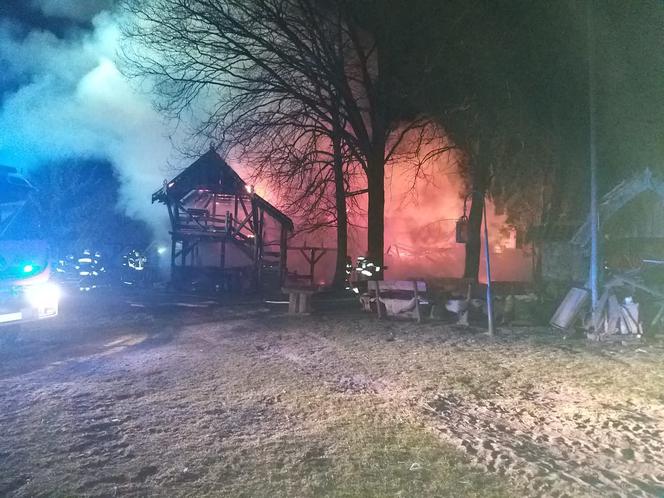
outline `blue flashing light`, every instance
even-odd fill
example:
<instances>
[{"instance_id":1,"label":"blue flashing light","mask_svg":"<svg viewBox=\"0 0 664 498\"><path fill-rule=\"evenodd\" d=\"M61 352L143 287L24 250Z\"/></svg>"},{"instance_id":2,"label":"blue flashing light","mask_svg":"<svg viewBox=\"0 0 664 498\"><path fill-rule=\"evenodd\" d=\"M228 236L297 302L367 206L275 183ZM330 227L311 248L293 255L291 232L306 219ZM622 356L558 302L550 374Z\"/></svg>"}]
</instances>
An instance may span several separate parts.
<instances>
[{"instance_id":1,"label":"blue flashing light","mask_svg":"<svg viewBox=\"0 0 664 498\"><path fill-rule=\"evenodd\" d=\"M31 264L25 264L22 269L23 273L28 274L32 273L34 270L35 269L33 265Z\"/></svg>"}]
</instances>

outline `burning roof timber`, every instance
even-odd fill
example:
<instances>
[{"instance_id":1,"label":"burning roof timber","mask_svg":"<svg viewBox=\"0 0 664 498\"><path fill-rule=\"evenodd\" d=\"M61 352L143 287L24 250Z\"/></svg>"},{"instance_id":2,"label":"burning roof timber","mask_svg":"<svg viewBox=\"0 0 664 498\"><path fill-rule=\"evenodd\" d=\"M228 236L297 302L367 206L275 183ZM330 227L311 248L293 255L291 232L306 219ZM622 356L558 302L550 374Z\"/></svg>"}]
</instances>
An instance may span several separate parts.
<instances>
[{"instance_id":1,"label":"burning roof timber","mask_svg":"<svg viewBox=\"0 0 664 498\"><path fill-rule=\"evenodd\" d=\"M205 189L219 194L240 195L247 195L251 193L255 202L259 206L288 229L292 231L294 227L291 219L278 209L267 201L253 192L253 188L246 183L219 155L215 150L211 149L170 181L166 182L163 187L152 194L152 202L167 203L168 199L183 200L192 190Z\"/></svg>"},{"instance_id":2,"label":"burning roof timber","mask_svg":"<svg viewBox=\"0 0 664 498\"><path fill-rule=\"evenodd\" d=\"M608 193L602 197L599 207L599 212L600 220L604 223L615 215L631 201L642 194L647 192L651 192L655 194L664 202L664 183L661 179L655 178L649 168L646 168L640 175L636 175L628 180L624 180ZM590 235L589 220L586 220L582 226L577 230L571 240L574 245L585 246L590 242Z\"/></svg>"}]
</instances>

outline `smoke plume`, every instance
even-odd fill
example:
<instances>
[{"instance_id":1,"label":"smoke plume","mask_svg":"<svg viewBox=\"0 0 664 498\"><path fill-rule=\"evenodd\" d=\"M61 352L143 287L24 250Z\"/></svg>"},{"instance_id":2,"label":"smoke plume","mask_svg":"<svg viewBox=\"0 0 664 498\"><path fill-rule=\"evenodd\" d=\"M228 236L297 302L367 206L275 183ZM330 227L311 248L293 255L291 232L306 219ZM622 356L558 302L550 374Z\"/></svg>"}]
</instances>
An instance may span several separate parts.
<instances>
[{"instance_id":1,"label":"smoke plume","mask_svg":"<svg viewBox=\"0 0 664 498\"><path fill-rule=\"evenodd\" d=\"M111 10L112 0L92 0L85 2L74 0L32 0L30 5L45 17L44 25L49 26L51 17L59 19L59 27L65 19L67 30L57 30L27 25L18 20L0 21L0 62L5 73L0 81L0 162L29 172L44 163L75 158L105 159L112 164L121 183L120 209L128 215L148 222L155 230L165 234L165 211L162 206L151 206L150 193L160 187L164 178L170 174L165 167L173 156L168 127L152 107L148 95L138 92L120 72L116 62L120 38L118 14Z\"/></svg>"}]
</instances>

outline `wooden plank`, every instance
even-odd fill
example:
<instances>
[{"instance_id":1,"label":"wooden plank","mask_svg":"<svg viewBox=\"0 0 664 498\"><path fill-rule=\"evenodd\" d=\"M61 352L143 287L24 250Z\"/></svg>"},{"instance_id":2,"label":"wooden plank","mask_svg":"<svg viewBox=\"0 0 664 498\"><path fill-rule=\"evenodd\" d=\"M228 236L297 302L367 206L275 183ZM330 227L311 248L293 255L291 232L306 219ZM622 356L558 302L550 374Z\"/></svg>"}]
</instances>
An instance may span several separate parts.
<instances>
[{"instance_id":1,"label":"wooden plank","mask_svg":"<svg viewBox=\"0 0 664 498\"><path fill-rule=\"evenodd\" d=\"M417 286L417 291L423 293L427 292L426 282L422 281L406 281L408 280L400 281L388 281L384 280L380 282L380 289L383 291L392 290L413 291L414 286L414 282L416 282ZM368 288L371 290L375 290L377 285L378 285L378 281L373 281L369 280L368 283Z\"/></svg>"},{"instance_id":2,"label":"wooden plank","mask_svg":"<svg viewBox=\"0 0 664 498\"><path fill-rule=\"evenodd\" d=\"M311 293L305 292L299 292L298 303L299 301L298 312L301 313L311 313Z\"/></svg>"},{"instance_id":3,"label":"wooden plank","mask_svg":"<svg viewBox=\"0 0 664 498\"><path fill-rule=\"evenodd\" d=\"M294 314L298 312L299 305L298 301L299 295L297 292L290 292L289 295L289 312L290 314Z\"/></svg>"},{"instance_id":4,"label":"wooden plank","mask_svg":"<svg viewBox=\"0 0 664 498\"><path fill-rule=\"evenodd\" d=\"M662 304L659 309L659 310L655 316L651 323L651 327L654 327L660 320L664 314L664 304Z\"/></svg>"},{"instance_id":5,"label":"wooden plank","mask_svg":"<svg viewBox=\"0 0 664 498\"><path fill-rule=\"evenodd\" d=\"M550 322L551 325L562 330L566 330L571 327L587 302L589 298L589 294L586 289L572 288L568 293L554 314Z\"/></svg>"},{"instance_id":6,"label":"wooden plank","mask_svg":"<svg viewBox=\"0 0 664 498\"><path fill-rule=\"evenodd\" d=\"M605 286L605 289L596 306L595 310L592 314L592 327L594 331L600 331L602 321L605 315L605 308L607 307L609 298L609 286Z\"/></svg>"},{"instance_id":7,"label":"wooden plank","mask_svg":"<svg viewBox=\"0 0 664 498\"><path fill-rule=\"evenodd\" d=\"M614 334L618 332L619 328L619 322L621 318L621 314L620 305L615 295L611 295L608 300L606 318L605 323L606 325L604 333L607 334Z\"/></svg>"}]
</instances>

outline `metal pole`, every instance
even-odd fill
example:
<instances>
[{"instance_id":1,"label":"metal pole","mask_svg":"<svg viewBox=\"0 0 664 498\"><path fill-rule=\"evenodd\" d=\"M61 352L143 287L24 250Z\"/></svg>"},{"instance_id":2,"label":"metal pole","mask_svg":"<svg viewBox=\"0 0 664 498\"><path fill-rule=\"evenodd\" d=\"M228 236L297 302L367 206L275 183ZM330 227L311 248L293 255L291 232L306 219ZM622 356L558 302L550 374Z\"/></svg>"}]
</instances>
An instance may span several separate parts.
<instances>
[{"instance_id":1,"label":"metal pole","mask_svg":"<svg viewBox=\"0 0 664 498\"><path fill-rule=\"evenodd\" d=\"M595 89L594 50L595 43L594 38L593 5L593 0L587 0L588 41L588 73L589 95L589 129L590 151L590 214L591 248L590 258L589 279L591 294L592 312L596 311L598 300L598 275L599 271L598 252L598 234L599 226L597 199L597 178L596 143L596 112Z\"/></svg>"},{"instance_id":2,"label":"metal pole","mask_svg":"<svg viewBox=\"0 0 664 498\"><path fill-rule=\"evenodd\" d=\"M486 200L483 195L483 209L484 221L485 253L486 272L487 284L486 298L487 302L488 328L488 334L492 336L494 335L493 308L492 300L491 281L490 256L488 232L488 224L486 206Z\"/></svg>"}]
</instances>

